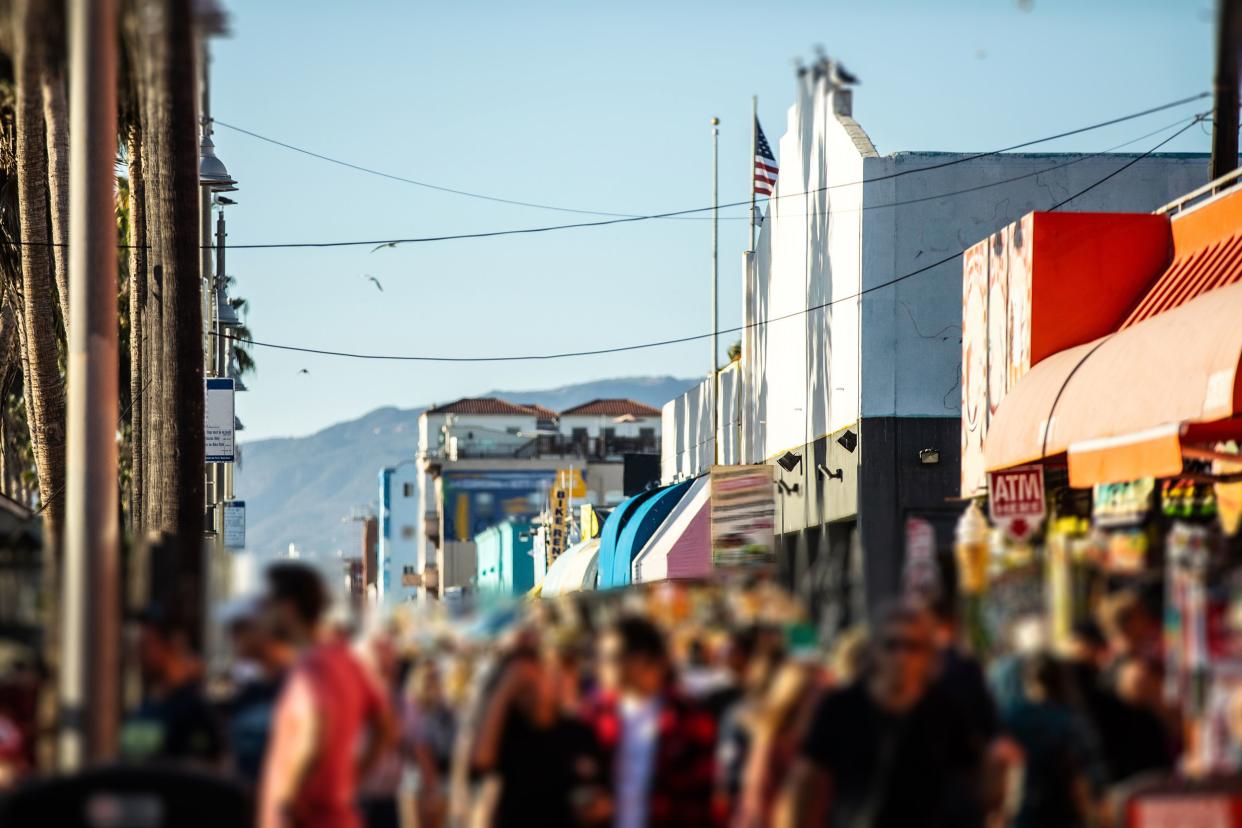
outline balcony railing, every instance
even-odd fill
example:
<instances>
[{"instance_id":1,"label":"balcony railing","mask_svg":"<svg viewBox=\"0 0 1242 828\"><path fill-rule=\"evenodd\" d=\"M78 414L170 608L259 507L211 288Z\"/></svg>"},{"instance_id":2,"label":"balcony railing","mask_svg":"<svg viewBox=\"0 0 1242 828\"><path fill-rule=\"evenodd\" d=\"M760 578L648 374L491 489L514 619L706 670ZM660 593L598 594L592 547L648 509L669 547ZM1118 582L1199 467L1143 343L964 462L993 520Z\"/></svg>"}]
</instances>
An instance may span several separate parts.
<instances>
[{"instance_id":1,"label":"balcony railing","mask_svg":"<svg viewBox=\"0 0 1242 828\"><path fill-rule=\"evenodd\" d=\"M660 438L654 435L633 437L599 437L559 435L540 435L516 447L491 443L477 443L457 442L456 459L484 459L507 458L533 459L543 457L569 457L600 460L607 458L618 458L626 454L658 454L660 450ZM426 461L431 465L438 465L440 461L447 459L444 447L439 447L426 453Z\"/></svg>"}]
</instances>

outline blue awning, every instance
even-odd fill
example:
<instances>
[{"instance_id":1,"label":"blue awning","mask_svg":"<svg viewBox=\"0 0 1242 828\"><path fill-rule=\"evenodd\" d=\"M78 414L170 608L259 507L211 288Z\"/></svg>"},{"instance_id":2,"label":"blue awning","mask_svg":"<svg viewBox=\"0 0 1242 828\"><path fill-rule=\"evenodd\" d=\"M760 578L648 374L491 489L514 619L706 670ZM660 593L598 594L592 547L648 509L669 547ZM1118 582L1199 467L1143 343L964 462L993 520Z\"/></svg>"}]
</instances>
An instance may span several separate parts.
<instances>
[{"instance_id":1,"label":"blue awning","mask_svg":"<svg viewBox=\"0 0 1242 828\"><path fill-rule=\"evenodd\" d=\"M645 501L659 493L661 489L650 489L630 497L614 508L606 520L600 534L600 545L598 557L598 588L602 590L625 584L614 584L612 580L614 565L621 533L631 517Z\"/></svg>"},{"instance_id":2,"label":"blue awning","mask_svg":"<svg viewBox=\"0 0 1242 828\"><path fill-rule=\"evenodd\" d=\"M606 540L602 543L599 564L599 589L624 587L630 584L633 558L643 547L691 486L691 481L680 483L643 493L622 504L610 517L605 526L603 537L607 539L610 526L619 512L623 513L613 527L616 539L608 549L609 557L605 557Z\"/></svg>"}]
</instances>

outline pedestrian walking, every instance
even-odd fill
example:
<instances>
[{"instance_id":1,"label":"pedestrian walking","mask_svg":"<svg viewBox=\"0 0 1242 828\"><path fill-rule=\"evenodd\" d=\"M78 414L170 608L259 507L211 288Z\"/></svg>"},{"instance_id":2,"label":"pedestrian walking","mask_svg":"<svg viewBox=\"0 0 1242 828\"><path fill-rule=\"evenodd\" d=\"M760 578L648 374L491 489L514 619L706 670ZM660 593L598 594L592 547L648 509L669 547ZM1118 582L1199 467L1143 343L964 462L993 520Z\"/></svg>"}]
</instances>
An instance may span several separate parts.
<instances>
[{"instance_id":1,"label":"pedestrian walking","mask_svg":"<svg viewBox=\"0 0 1242 828\"><path fill-rule=\"evenodd\" d=\"M203 687L203 664L192 645L185 621L157 606L135 616L137 660L143 680L144 694L142 702L123 722L119 740L121 757L126 761L188 764L218 770L223 764L225 742L220 719L207 700Z\"/></svg>"},{"instance_id":2,"label":"pedestrian walking","mask_svg":"<svg viewBox=\"0 0 1242 828\"><path fill-rule=\"evenodd\" d=\"M271 628L300 653L277 703L272 740L264 766L259 814L261 828L358 828L361 824L356 807L357 780L377 762L393 735L384 690L376 685L343 641L329 633L323 621L328 599L320 576L306 564L284 561L268 568L264 613Z\"/></svg>"},{"instance_id":3,"label":"pedestrian walking","mask_svg":"<svg viewBox=\"0 0 1242 828\"><path fill-rule=\"evenodd\" d=\"M665 639L660 629L646 619L632 616L621 618L603 637L600 649L600 669L609 675L604 691L587 703L584 715L597 735L605 760L605 778L611 779L615 827L620 828L696 828L720 824L725 816L716 812L712 796L715 778L716 723L709 713L677 691Z\"/></svg>"},{"instance_id":4,"label":"pedestrian walking","mask_svg":"<svg viewBox=\"0 0 1242 828\"><path fill-rule=\"evenodd\" d=\"M829 693L817 707L790 778L782 820L786 825L844 828L964 828L983 824L979 795L980 760L971 727L954 702L933 686L936 648L932 618L920 604L900 603L883 610L874 622L870 669L860 681Z\"/></svg>"}]
</instances>

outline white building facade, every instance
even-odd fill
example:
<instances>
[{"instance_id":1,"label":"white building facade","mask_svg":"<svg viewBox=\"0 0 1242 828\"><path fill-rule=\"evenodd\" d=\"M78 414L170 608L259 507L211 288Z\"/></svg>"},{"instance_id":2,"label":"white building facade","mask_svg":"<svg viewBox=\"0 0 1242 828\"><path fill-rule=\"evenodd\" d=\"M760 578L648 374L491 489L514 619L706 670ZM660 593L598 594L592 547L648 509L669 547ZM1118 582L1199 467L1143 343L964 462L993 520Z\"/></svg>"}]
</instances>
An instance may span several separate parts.
<instances>
[{"instance_id":1,"label":"white building facade","mask_svg":"<svg viewBox=\"0 0 1242 828\"><path fill-rule=\"evenodd\" d=\"M1033 210L1046 210L1081 192L1061 209L1146 212L1207 180L1204 156L1153 155L1095 187L1133 155L1006 154L977 158L964 154L915 152L881 156L851 113L852 92L833 84L827 62L801 74L779 151L780 177L753 252L743 256L743 358L722 372L718 418L722 462L777 463L778 554L793 584L833 613L893 594L900 581L907 527L920 520L932 526L940 555L950 555L958 484L962 301L962 249ZM707 381L664 407L663 478L668 481L703 473L714 456Z\"/></svg>"}]
</instances>

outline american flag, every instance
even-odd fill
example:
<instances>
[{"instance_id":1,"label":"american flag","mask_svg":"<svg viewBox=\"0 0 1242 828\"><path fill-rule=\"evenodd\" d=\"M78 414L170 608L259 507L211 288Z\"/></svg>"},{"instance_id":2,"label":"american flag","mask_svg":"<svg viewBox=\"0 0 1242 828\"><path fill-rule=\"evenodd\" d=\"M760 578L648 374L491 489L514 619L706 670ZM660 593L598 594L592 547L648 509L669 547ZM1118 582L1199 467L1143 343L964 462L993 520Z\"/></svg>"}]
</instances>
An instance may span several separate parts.
<instances>
[{"instance_id":1,"label":"american flag","mask_svg":"<svg viewBox=\"0 0 1242 828\"><path fill-rule=\"evenodd\" d=\"M758 196L771 196L777 180L779 170L778 165L757 118L754 125L755 131L754 185L754 194Z\"/></svg>"}]
</instances>

